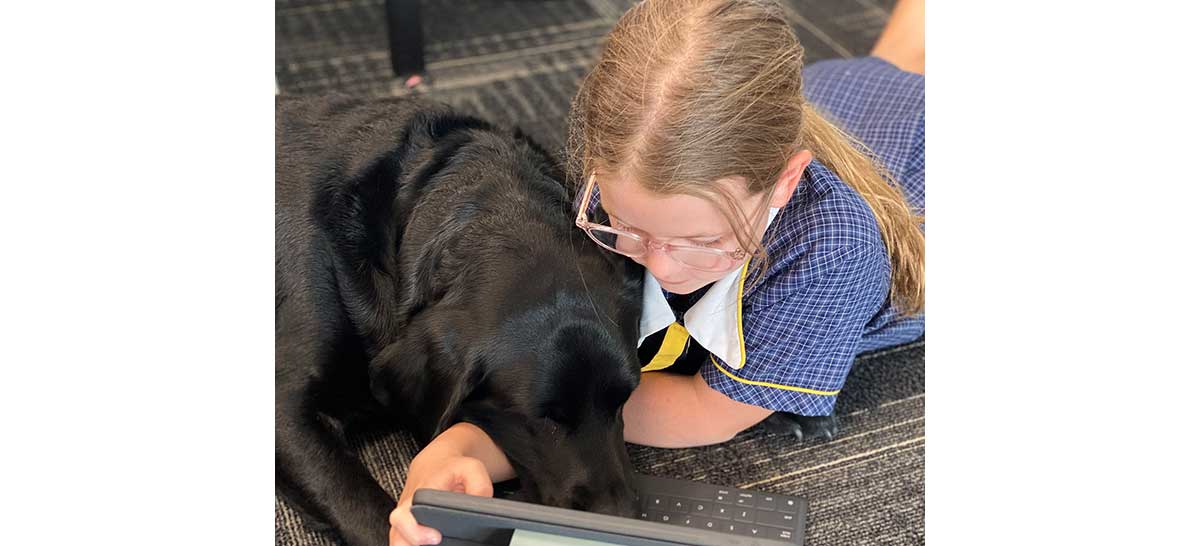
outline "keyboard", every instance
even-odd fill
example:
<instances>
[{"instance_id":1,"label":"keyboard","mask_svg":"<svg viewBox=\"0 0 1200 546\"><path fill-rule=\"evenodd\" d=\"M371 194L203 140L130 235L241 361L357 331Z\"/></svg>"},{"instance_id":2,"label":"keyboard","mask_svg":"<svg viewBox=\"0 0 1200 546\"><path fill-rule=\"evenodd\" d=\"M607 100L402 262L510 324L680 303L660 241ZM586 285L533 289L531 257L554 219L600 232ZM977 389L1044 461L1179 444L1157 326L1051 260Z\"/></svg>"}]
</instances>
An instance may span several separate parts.
<instances>
[{"instance_id":1,"label":"keyboard","mask_svg":"<svg viewBox=\"0 0 1200 546\"><path fill-rule=\"evenodd\" d=\"M800 497L718 486L704 483L669 479L636 474L635 481L640 508L637 518L644 520L673 525L709 530L716 532L783 542L802 546L807 506L806 500Z\"/></svg>"}]
</instances>

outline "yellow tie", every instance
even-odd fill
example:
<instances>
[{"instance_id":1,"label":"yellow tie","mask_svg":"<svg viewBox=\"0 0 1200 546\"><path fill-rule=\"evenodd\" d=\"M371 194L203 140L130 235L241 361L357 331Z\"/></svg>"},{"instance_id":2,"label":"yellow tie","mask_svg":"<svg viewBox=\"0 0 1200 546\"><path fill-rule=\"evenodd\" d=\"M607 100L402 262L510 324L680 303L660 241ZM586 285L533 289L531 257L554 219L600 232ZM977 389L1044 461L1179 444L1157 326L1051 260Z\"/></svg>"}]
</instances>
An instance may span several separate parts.
<instances>
[{"instance_id":1,"label":"yellow tie","mask_svg":"<svg viewBox=\"0 0 1200 546\"><path fill-rule=\"evenodd\" d=\"M655 371L670 367L683 353L686 348L689 337L688 331L680 323L676 322L669 326L659 350L653 359L640 370L644 372Z\"/></svg>"}]
</instances>

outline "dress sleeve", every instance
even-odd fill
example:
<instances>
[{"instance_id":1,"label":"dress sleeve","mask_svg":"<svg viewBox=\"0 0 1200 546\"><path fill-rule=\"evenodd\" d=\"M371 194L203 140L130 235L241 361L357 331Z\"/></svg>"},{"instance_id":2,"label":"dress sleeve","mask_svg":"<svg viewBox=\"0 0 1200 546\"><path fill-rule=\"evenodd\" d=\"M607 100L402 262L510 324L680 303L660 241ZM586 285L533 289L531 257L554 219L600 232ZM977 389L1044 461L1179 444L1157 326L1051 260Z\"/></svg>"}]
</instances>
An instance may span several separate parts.
<instances>
[{"instance_id":1,"label":"dress sleeve","mask_svg":"<svg viewBox=\"0 0 1200 546\"><path fill-rule=\"evenodd\" d=\"M822 262L826 265L796 264L814 273L803 277L792 275L776 281L788 283L788 296L763 309L744 311L742 329L746 358L745 364L738 370L713 355L701 369L702 377L711 387L735 400L774 410L806 415L829 415L859 349L866 324L885 302L890 287L890 268L886 256L874 249L854 246L839 251Z\"/></svg>"}]
</instances>

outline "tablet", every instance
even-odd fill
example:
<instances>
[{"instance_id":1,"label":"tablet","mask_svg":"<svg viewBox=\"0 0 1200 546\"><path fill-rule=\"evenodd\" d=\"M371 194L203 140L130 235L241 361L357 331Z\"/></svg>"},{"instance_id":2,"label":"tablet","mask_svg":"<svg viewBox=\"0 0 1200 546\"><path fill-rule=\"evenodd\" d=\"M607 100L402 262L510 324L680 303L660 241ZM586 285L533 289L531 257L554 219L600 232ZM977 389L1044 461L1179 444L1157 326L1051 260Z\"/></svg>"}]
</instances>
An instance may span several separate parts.
<instances>
[{"instance_id":1,"label":"tablet","mask_svg":"<svg viewBox=\"0 0 1200 546\"><path fill-rule=\"evenodd\" d=\"M676 516L669 522L628 518L540 505L499 498L490 498L421 488L414 494L412 512L420 524L438 529L443 535L443 545L450 546L512 546L547 544L546 537L559 537L558 543L587 546L801 546L807 503L794 497L786 497L794 512L779 511L770 517L786 517L795 530L790 532L774 526L740 523L731 516L726 518L689 516L686 510L673 512L664 506L662 514ZM728 504L709 504L704 510L735 510L745 498L736 495L758 494L759 505L765 500L782 505L779 495L721 489L731 495ZM693 522L691 518L733 525L747 534L754 528L755 537L684 525ZM656 478L652 479L656 481L679 482L696 488L717 486ZM670 502L684 505L687 497L669 497Z\"/></svg>"}]
</instances>

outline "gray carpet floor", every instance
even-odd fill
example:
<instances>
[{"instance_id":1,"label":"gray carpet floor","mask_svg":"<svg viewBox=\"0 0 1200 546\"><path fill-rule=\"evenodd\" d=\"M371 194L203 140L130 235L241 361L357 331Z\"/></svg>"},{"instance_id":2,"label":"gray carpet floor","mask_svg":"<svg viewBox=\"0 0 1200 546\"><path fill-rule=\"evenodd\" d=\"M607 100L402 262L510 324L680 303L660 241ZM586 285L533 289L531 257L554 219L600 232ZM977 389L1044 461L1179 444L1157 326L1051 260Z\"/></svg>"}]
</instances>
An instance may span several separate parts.
<instances>
[{"instance_id":1,"label":"gray carpet floor","mask_svg":"<svg viewBox=\"0 0 1200 546\"><path fill-rule=\"evenodd\" d=\"M565 133L564 119L577 82L593 61L601 38L632 0L427 0L423 4L428 82L413 92L391 75L382 0L300 0L276 2L276 78L281 94L347 93L361 96L424 95L501 124L518 126L550 150L561 149ZM799 443L795 437L755 427L720 446L674 450L630 446L632 462L643 473L808 497L811 511L806 531L807 543L816 546L842 544L924 544L924 341L861 357L853 368L836 410L842 421L841 433L834 440ZM871 0L786 0L790 20L806 49L806 60L866 55L887 18L892 2ZM353 448L384 487L394 495L400 492L411 456L420 449L411 436L400 428L352 438ZM280 545L338 545L337 537L309 529L286 503L276 500L276 543Z\"/></svg>"}]
</instances>

